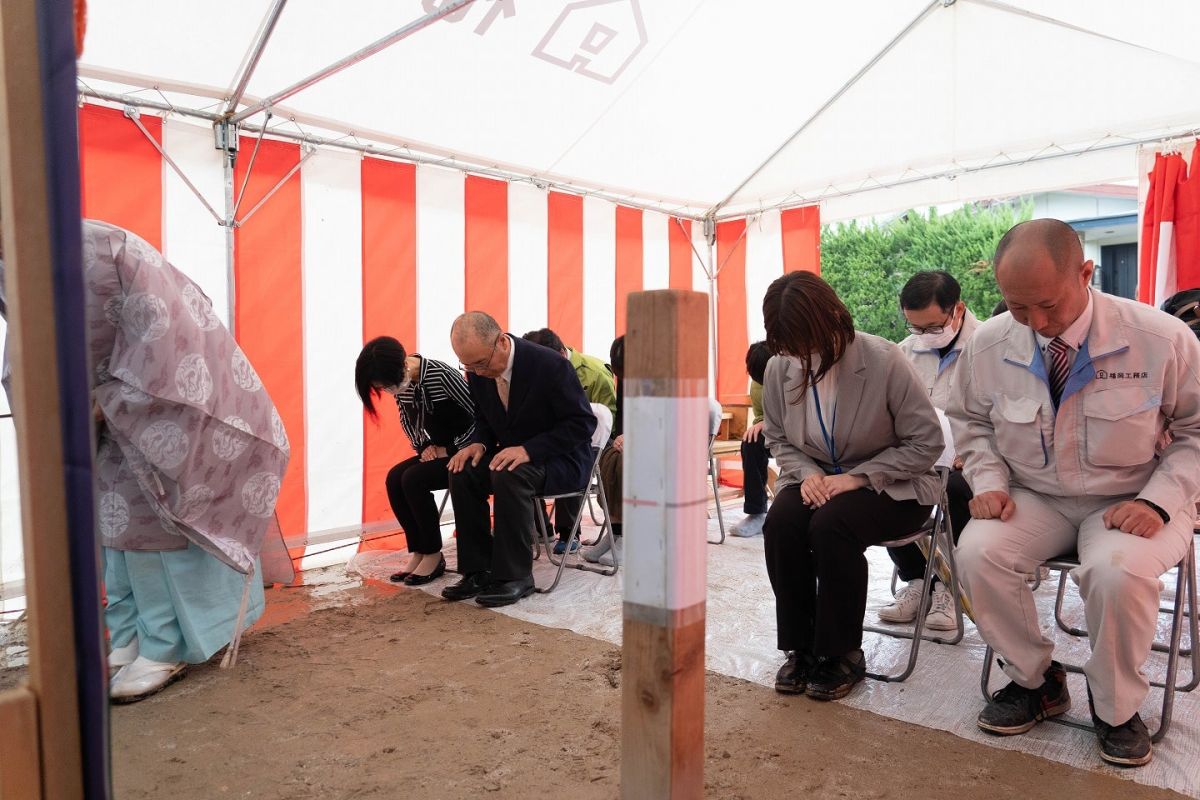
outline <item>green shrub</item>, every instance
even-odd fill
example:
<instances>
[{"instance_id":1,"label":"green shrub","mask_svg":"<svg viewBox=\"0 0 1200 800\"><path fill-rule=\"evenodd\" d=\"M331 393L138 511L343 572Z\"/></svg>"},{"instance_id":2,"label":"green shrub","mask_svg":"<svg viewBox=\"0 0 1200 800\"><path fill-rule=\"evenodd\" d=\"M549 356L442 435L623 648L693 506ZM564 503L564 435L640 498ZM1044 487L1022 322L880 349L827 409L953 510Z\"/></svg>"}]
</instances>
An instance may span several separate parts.
<instances>
[{"instance_id":1,"label":"green shrub","mask_svg":"<svg viewBox=\"0 0 1200 800\"><path fill-rule=\"evenodd\" d=\"M821 245L821 273L848 306L858 329L899 342L906 335L898 301L901 288L914 273L926 269L942 269L953 275L962 285L964 302L981 319L986 319L1000 297L992 271L992 258L997 242L1010 227L1032 216L1032 203L1016 207L1005 203L984 208L968 205L946 215L940 215L932 208L926 216L912 210L889 224L860 226L855 222L823 226Z\"/></svg>"}]
</instances>

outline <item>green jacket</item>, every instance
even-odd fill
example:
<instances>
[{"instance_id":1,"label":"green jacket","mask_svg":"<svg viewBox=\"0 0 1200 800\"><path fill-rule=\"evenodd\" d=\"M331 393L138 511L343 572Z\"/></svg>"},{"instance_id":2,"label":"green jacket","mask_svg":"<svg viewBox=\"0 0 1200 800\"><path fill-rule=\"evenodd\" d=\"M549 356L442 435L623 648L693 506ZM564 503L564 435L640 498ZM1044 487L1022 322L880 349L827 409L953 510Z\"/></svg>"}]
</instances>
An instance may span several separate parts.
<instances>
[{"instance_id":1,"label":"green jacket","mask_svg":"<svg viewBox=\"0 0 1200 800\"><path fill-rule=\"evenodd\" d=\"M753 417L750 424L756 424L763 421L764 416L763 405L763 385L752 380L750 387L750 394Z\"/></svg>"},{"instance_id":2,"label":"green jacket","mask_svg":"<svg viewBox=\"0 0 1200 800\"><path fill-rule=\"evenodd\" d=\"M583 354L568 347L568 358L575 370L589 402L607 406L615 418L616 410L616 391L613 377L603 361L595 357Z\"/></svg>"}]
</instances>

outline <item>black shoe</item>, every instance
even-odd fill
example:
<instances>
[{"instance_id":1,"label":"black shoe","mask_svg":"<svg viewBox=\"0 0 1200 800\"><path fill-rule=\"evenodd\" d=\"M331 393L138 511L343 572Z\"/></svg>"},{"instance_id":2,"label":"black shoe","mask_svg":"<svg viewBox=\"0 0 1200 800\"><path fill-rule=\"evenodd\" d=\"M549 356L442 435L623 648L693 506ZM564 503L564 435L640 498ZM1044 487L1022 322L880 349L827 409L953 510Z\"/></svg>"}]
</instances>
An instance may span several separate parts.
<instances>
[{"instance_id":1,"label":"black shoe","mask_svg":"<svg viewBox=\"0 0 1200 800\"><path fill-rule=\"evenodd\" d=\"M815 699L826 701L836 700L844 697L865 677L866 671L864 654L859 648L842 656L822 658L809 676L805 694Z\"/></svg>"},{"instance_id":2,"label":"black shoe","mask_svg":"<svg viewBox=\"0 0 1200 800\"><path fill-rule=\"evenodd\" d=\"M454 601L467 599L477 596L490 582L490 573L486 570L465 575L461 580L444 588L440 595L445 599Z\"/></svg>"},{"instance_id":3,"label":"black shoe","mask_svg":"<svg viewBox=\"0 0 1200 800\"><path fill-rule=\"evenodd\" d=\"M1141 766L1152 760L1152 743L1147 728L1137 712L1122 725L1114 726L1100 719L1095 712L1089 687L1088 691L1089 705L1094 726L1100 743L1102 759L1110 763L1121 766Z\"/></svg>"},{"instance_id":4,"label":"black shoe","mask_svg":"<svg viewBox=\"0 0 1200 800\"><path fill-rule=\"evenodd\" d=\"M390 581L396 583L402 583L413 573L410 571L402 571L404 570L394 573L388 577Z\"/></svg>"},{"instance_id":5,"label":"black shoe","mask_svg":"<svg viewBox=\"0 0 1200 800\"><path fill-rule=\"evenodd\" d=\"M808 654L790 650L785 664L778 670L775 680L775 690L780 693L791 694L801 694L805 691L810 674L816 665L816 658Z\"/></svg>"},{"instance_id":6,"label":"black shoe","mask_svg":"<svg viewBox=\"0 0 1200 800\"><path fill-rule=\"evenodd\" d=\"M1034 727L1039 721L1065 713L1070 707L1071 703L1066 681L1066 671L1059 662L1054 661L1044 674L1044 683L1038 689L1027 689L1014 682L992 694L992 699L978 716L977 723L982 730L1001 735L1012 735L1026 732Z\"/></svg>"},{"instance_id":7,"label":"black shoe","mask_svg":"<svg viewBox=\"0 0 1200 800\"><path fill-rule=\"evenodd\" d=\"M446 562L443 554L440 559L438 564L430 574L424 575L410 574L403 581L406 586L420 586L431 582L444 575L446 568Z\"/></svg>"},{"instance_id":8,"label":"black shoe","mask_svg":"<svg viewBox=\"0 0 1200 800\"><path fill-rule=\"evenodd\" d=\"M535 589L533 576L510 581L494 581L476 596L476 602L480 605L487 607L497 607L510 605L533 593Z\"/></svg>"}]
</instances>

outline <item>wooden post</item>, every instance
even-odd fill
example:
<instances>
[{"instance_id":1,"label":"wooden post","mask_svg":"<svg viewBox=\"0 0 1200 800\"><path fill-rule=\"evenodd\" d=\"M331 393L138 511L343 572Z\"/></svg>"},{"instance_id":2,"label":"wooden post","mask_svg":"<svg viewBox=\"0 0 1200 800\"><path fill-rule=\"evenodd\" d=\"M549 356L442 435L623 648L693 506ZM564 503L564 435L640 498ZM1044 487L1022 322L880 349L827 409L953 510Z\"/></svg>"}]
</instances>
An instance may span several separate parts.
<instances>
[{"instance_id":1,"label":"wooden post","mask_svg":"<svg viewBox=\"0 0 1200 800\"><path fill-rule=\"evenodd\" d=\"M0 700L1 758L5 764L4 788L13 790L13 797L36 797L37 782L10 783L9 759L40 755L41 796L69 800L83 796L82 762L66 501L66 483L60 403L54 284L38 23L38 3L33 0L5 0L0 6L0 200L7 284L9 352L13 367L14 413L19 456L30 659L28 688L8 693Z\"/></svg>"},{"instance_id":2,"label":"wooden post","mask_svg":"<svg viewBox=\"0 0 1200 800\"><path fill-rule=\"evenodd\" d=\"M625 529L622 676L623 681L621 795L628 800L701 798L704 790L704 677L706 569L706 475L709 432L707 370L707 299L703 293L673 290L632 293L628 302L625 376L624 525Z\"/></svg>"},{"instance_id":3,"label":"wooden post","mask_svg":"<svg viewBox=\"0 0 1200 800\"><path fill-rule=\"evenodd\" d=\"M37 705L35 695L26 687L20 687L0 694L0 798L16 800L42 797L41 775L37 731Z\"/></svg>"}]
</instances>

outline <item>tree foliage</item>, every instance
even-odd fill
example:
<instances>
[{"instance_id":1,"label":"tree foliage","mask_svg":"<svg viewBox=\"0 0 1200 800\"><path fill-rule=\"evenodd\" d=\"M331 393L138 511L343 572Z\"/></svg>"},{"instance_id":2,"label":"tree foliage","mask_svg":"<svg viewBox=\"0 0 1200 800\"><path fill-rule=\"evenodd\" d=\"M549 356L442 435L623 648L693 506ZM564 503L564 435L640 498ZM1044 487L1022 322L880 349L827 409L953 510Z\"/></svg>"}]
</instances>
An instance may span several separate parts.
<instances>
[{"instance_id":1,"label":"tree foliage","mask_svg":"<svg viewBox=\"0 0 1200 800\"><path fill-rule=\"evenodd\" d=\"M854 222L823 226L821 245L821 273L849 308L858 329L899 342L906 334L898 300L902 287L913 274L924 269L944 269L961 283L965 304L981 319L986 319L1000 297L992 272L992 257L998 241L1011 226L1032 217L1032 205L997 204L988 208L968 205L944 216L932 209L926 215L911 211L891 223L861 226Z\"/></svg>"}]
</instances>

